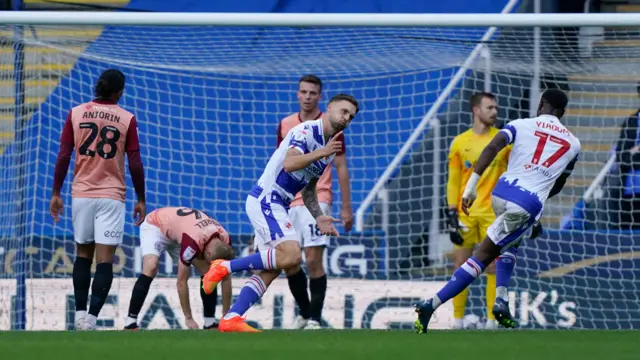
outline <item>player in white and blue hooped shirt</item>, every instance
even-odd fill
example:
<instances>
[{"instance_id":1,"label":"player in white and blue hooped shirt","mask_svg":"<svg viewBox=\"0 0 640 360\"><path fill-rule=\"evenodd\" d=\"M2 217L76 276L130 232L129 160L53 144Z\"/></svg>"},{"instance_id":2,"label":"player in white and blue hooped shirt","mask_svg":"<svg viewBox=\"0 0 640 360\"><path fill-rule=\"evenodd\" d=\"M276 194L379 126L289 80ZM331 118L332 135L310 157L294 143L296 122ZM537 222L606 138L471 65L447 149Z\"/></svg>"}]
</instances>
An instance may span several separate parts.
<instances>
[{"instance_id":1,"label":"player in white and blue hooped shirt","mask_svg":"<svg viewBox=\"0 0 640 360\"><path fill-rule=\"evenodd\" d=\"M438 307L468 287L496 257L496 300L493 310L496 319L502 326L514 328L517 324L509 312L507 287L515 265L517 248L526 231L539 221L547 198L554 196L561 191L577 160L581 146L579 141L559 120L564 114L568 99L565 93L558 89L548 89L542 95L536 118L515 120L506 125L492 140L483 151L467 184L464 192L462 209L466 213L475 199L478 179L500 151L509 144L513 144L506 172L502 176L492 192L492 205L497 218L487 231L487 236L466 262L455 271L451 279L433 298L416 304L417 319L415 325L418 333L426 333L431 316Z\"/></svg>"},{"instance_id":2,"label":"player in white and blue hooped shirt","mask_svg":"<svg viewBox=\"0 0 640 360\"><path fill-rule=\"evenodd\" d=\"M327 235L340 236L332 223L340 221L323 213L318 201L316 191L316 183L336 153L342 150L342 143L336 140L350 123L359 110L357 100L350 95L338 94L330 100L325 114L322 119L305 122L291 129L269 161L261 177L251 191L246 201L246 211L254 229L256 253L240 259L213 262L209 271L203 278L203 290L208 294L212 292L217 284L230 273L248 270L262 270L259 274L251 277L242 289L237 300L219 324L219 331L244 332L254 332L258 331L245 323L242 317L247 310L260 299L271 282L279 276L281 269L293 275L300 271L302 256L300 245L288 213L289 204L297 193L301 191L305 205L313 216L321 233Z\"/></svg>"}]
</instances>

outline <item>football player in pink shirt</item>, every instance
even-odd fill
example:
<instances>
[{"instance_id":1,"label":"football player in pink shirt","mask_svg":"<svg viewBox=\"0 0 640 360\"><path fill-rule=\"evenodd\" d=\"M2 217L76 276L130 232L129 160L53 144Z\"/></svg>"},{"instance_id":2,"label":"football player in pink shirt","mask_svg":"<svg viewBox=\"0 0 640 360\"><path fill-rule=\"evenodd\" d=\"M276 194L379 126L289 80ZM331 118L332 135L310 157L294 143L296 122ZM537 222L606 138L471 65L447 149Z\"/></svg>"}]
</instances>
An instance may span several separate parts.
<instances>
[{"instance_id":1,"label":"football player in pink shirt","mask_svg":"<svg viewBox=\"0 0 640 360\"><path fill-rule=\"evenodd\" d=\"M310 278L309 285L310 299L307 290L307 277L302 268L297 274L287 275L290 290L298 305L300 315L295 318L291 327L295 329L317 329L321 327L322 312L327 286L327 279L323 265L323 256L325 248L329 245L329 236L321 234L314 218L304 204L301 193L297 193L290 205L289 213L300 244L304 251L306 263ZM291 129L307 120L316 120L322 117L323 113L319 108L318 103L321 98L322 82L318 76L310 74L301 77L298 83L297 96L301 110L281 120L278 127L277 146L281 143ZM342 206L340 217L346 231L350 231L353 223L353 213L351 205L351 197L349 176L345 154L346 152L344 134L336 139L342 143L342 150L336 153L333 163L335 165L341 192ZM316 189L320 206L325 214L330 215L333 197L332 188L332 177L331 164L317 182Z\"/></svg>"},{"instance_id":2,"label":"football player in pink shirt","mask_svg":"<svg viewBox=\"0 0 640 360\"><path fill-rule=\"evenodd\" d=\"M96 99L75 107L69 113L62 131L59 151L55 166L53 188L50 203L50 213L56 223L63 212L63 201L60 193L66 176L74 147L76 154L72 188L72 218L76 248L76 258L73 269L73 283L76 309L75 322L76 330L90 330L95 328L98 315L105 302L113 280L113 257L118 246L122 243L125 217L125 152L129 161L129 169L138 200L133 215L139 225L146 216L144 169L141 160L136 118L133 114L117 105L125 86L125 75L118 70L108 69L100 75L95 88ZM91 278L91 267L94 254L97 261L88 315L86 310Z\"/></svg>"},{"instance_id":3,"label":"football player in pink shirt","mask_svg":"<svg viewBox=\"0 0 640 360\"><path fill-rule=\"evenodd\" d=\"M177 289L186 324L189 329L198 329L198 324L194 319L191 310L187 281L190 275L191 264L203 275L207 272L211 261L218 259L230 260L235 256L227 231L214 219L208 216L205 212L185 207L166 207L152 211L146 218L140 227L140 243L143 260L142 272L135 283L132 293L125 329L134 330L138 329L137 317L148 293L152 280L157 275L159 259L163 252L167 251L173 260L178 262ZM232 289L231 274L221 281L223 306L223 316L229 310L231 303ZM211 328L211 324L206 322L216 320L207 319L205 314L205 328Z\"/></svg>"}]
</instances>

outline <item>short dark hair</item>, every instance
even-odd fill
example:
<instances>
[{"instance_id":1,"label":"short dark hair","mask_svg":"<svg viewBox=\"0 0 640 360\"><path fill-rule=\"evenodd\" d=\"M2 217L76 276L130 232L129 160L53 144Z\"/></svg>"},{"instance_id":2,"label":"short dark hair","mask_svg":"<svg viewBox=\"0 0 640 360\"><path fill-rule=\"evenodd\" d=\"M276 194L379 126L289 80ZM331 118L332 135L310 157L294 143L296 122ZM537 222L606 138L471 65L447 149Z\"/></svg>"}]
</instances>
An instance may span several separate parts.
<instances>
[{"instance_id":1,"label":"short dark hair","mask_svg":"<svg viewBox=\"0 0 640 360\"><path fill-rule=\"evenodd\" d=\"M470 99L470 110L473 111L473 108L481 105L483 99L486 98L496 101L496 96L493 94L489 92L477 92L472 95Z\"/></svg>"},{"instance_id":2,"label":"short dark hair","mask_svg":"<svg viewBox=\"0 0 640 360\"><path fill-rule=\"evenodd\" d=\"M347 101L354 105L356 108L356 115L359 111L359 104L357 100L352 96L347 94L341 93L334 96L330 99L329 104L339 101Z\"/></svg>"},{"instance_id":3,"label":"short dark hair","mask_svg":"<svg viewBox=\"0 0 640 360\"><path fill-rule=\"evenodd\" d=\"M317 76L313 74L308 74L301 77L298 82L298 85L303 82L306 82L314 84L318 86L321 92L322 90L323 84L321 79Z\"/></svg>"},{"instance_id":4,"label":"short dark hair","mask_svg":"<svg viewBox=\"0 0 640 360\"><path fill-rule=\"evenodd\" d=\"M117 93L123 90L125 85L125 75L120 71L116 69L108 69L103 72L100 76L96 84L95 89L95 94L97 98L108 98Z\"/></svg>"},{"instance_id":5,"label":"short dark hair","mask_svg":"<svg viewBox=\"0 0 640 360\"><path fill-rule=\"evenodd\" d=\"M568 98L565 92L559 89L552 88L545 90L541 97L543 101L550 105L552 109L564 110L568 103Z\"/></svg>"}]
</instances>

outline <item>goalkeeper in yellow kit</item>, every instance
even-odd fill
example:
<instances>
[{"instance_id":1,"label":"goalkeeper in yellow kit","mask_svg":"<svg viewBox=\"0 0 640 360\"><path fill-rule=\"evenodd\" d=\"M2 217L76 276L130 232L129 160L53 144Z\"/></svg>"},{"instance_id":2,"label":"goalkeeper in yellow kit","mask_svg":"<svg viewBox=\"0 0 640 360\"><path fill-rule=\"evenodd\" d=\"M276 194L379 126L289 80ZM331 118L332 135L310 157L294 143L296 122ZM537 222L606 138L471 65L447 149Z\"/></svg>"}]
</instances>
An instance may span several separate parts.
<instances>
[{"instance_id":1,"label":"goalkeeper in yellow kit","mask_svg":"<svg viewBox=\"0 0 640 360\"><path fill-rule=\"evenodd\" d=\"M495 219L491 201L491 193L499 178L506 169L511 147L503 149L480 178L477 189L477 197L467 216L461 210L462 194L466 184L473 171L474 165L485 147L499 131L495 126L497 118L497 104L495 96L490 93L481 92L473 95L470 100L473 122L472 127L458 135L452 142L449 155L447 191L447 223L451 241L454 245L455 266L459 268L472 254L473 247L485 238L487 229ZM485 272L487 276L486 296L487 316L486 329L498 328L492 312L496 294L495 264L493 262ZM455 324L453 328L460 329L464 327L463 321L468 294L468 289L453 298Z\"/></svg>"}]
</instances>

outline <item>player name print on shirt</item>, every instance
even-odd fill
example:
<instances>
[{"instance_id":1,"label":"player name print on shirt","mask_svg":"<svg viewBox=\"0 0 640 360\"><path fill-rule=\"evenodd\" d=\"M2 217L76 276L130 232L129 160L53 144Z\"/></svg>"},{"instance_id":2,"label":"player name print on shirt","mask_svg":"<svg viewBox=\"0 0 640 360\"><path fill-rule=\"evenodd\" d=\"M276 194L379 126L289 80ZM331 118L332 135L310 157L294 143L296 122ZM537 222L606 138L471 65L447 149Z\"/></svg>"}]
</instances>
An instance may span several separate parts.
<instances>
[{"instance_id":1,"label":"player name print on shirt","mask_svg":"<svg viewBox=\"0 0 640 360\"><path fill-rule=\"evenodd\" d=\"M83 113L82 119L100 119L118 123L120 123L121 119L117 113L109 112L102 110L95 110L95 106L93 109L89 109Z\"/></svg>"},{"instance_id":2,"label":"player name print on shirt","mask_svg":"<svg viewBox=\"0 0 640 360\"><path fill-rule=\"evenodd\" d=\"M571 134L569 130L563 127L558 126L558 125L540 121L536 121L536 125L540 128L554 131L564 135L569 135Z\"/></svg>"}]
</instances>

